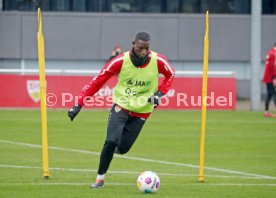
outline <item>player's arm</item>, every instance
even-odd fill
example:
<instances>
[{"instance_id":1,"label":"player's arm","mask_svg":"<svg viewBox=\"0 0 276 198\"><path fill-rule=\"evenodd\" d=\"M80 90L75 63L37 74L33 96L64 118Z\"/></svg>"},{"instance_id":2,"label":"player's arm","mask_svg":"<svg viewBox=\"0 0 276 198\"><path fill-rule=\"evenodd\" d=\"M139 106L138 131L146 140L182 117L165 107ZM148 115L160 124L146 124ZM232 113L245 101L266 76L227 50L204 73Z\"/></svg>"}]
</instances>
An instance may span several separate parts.
<instances>
[{"instance_id":1,"label":"player's arm","mask_svg":"<svg viewBox=\"0 0 276 198\"><path fill-rule=\"evenodd\" d=\"M271 67L273 68L272 77L272 83L275 88L276 88L276 53L274 52L271 58Z\"/></svg>"},{"instance_id":2,"label":"player's arm","mask_svg":"<svg viewBox=\"0 0 276 198\"><path fill-rule=\"evenodd\" d=\"M83 106L84 106L88 98L92 96L109 80L112 76L116 75L120 72L122 65L123 59L123 55L119 56L106 64L98 75L91 80L88 84L84 86L78 100L78 104L77 104L71 108L68 112L68 116L69 116L72 122L74 118L75 118L80 111L82 107Z\"/></svg>"},{"instance_id":3,"label":"player's arm","mask_svg":"<svg viewBox=\"0 0 276 198\"><path fill-rule=\"evenodd\" d=\"M163 81L158 88L158 90L150 99L150 101L154 107L157 107L162 96L163 96L168 92L172 85L175 74L175 70L174 69L168 61L166 57L158 53L157 58L158 72L164 76L164 80Z\"/></svg>"}]
</instances>

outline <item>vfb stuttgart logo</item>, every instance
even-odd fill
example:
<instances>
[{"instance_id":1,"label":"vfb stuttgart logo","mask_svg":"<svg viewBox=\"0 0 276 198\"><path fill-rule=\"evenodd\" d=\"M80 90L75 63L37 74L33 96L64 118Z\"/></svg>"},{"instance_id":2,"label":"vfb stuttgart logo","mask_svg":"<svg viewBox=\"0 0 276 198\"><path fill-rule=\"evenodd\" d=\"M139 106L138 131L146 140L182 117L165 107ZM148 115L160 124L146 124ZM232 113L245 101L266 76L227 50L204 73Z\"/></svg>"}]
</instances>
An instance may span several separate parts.
<instances>
[{"instance_id":1,"label":"vfb stuttgart logo","mask_svg":"<svg viewBox=\"0 0 276 198\"><path fill-rule=\"evenodd\" d=\"M27 90L28 94L35 103L39 102L40 100L40 84L39 80L27 80Z\"/></svg>"}]
</instances>

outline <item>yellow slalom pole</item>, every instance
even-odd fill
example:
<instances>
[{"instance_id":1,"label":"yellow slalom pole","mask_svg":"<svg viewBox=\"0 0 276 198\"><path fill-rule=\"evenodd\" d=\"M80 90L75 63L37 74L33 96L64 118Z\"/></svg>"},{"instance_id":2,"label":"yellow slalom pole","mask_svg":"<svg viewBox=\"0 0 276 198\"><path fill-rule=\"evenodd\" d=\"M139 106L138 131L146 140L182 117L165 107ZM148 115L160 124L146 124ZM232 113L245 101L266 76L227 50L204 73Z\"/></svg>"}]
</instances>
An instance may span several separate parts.
<instances>
[{"instance_id":1,"label":"yellow slalom pole","mask_svg":"<svg viewBox=\"0 0 276 198\"><path fill-rule=\"evenodd\" d=\"M205 150L204 152L205 143L205 139L206 119L206 105L207 93L208 73L208 67L209 47L209 15L207 10L206 15L206 27L204 41L204 51L203 70L203 75L202 94L202 105L201 124L201 128L200 147L200 165L199 176L198 180L201 182L204 182L204 156Z\"/></svg>"},{"instance_id":2,"label":"yellow slalom pole","mask_svg":"<svg viewBox=\"0 0 276 198\"><path fill-rule=\"evenodd\" d=\"M38 47L38 57L39 69L40 89L40 96L41 112L42 132L42 146L43 166L43 174L45 179L48 179L50 175L48 163L48 150L47 129L47 118L46 97L46 90L45 69L45 62L44 43L44 39L42 31L42 16L40 8L38 8L38 31L37 35Z\"/></svg>"}]
</instances>

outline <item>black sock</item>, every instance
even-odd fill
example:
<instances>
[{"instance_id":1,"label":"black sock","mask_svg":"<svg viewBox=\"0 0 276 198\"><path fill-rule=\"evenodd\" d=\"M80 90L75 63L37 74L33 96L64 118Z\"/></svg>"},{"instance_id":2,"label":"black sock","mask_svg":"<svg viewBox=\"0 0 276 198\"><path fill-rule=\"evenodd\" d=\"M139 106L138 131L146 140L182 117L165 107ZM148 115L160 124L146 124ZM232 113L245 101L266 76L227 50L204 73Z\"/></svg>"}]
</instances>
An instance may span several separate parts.
<instances>
[{"instance_id":1,"label":"black sock","mask_svg":"<svg viewBox=\"0 0 276 198\"><path fill-rule=\"evenodd\" d=\"M105 142L104 146L101 153L99 166L98 173L98 174L102 174L101 175L106 173L108 169L110 164L113 157L114 152L116 145L115 143L111 142Z\"/></svg>"}]
</instances>

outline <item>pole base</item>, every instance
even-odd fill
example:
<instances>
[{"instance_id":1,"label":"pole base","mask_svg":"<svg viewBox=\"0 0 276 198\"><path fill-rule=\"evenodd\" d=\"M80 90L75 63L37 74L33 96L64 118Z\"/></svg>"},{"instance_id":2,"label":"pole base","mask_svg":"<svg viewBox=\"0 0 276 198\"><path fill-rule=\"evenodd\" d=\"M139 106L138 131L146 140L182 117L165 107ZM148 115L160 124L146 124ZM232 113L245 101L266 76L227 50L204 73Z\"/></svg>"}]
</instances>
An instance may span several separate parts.
<instances>
[{"instance_id":1,"label":"pole base","mask_svg":"<svg viewBox=\"0 0 276 198\"><path fill-rule=\"evenodd\" d=\"M200 182L204 182L204 176L199 176L198 181Z\"/></svg>"}]
</instances>

